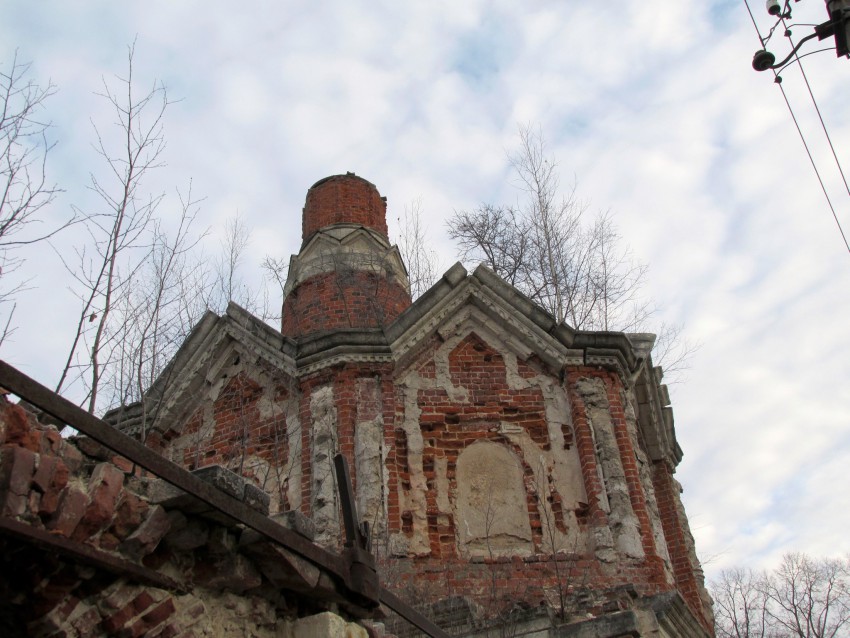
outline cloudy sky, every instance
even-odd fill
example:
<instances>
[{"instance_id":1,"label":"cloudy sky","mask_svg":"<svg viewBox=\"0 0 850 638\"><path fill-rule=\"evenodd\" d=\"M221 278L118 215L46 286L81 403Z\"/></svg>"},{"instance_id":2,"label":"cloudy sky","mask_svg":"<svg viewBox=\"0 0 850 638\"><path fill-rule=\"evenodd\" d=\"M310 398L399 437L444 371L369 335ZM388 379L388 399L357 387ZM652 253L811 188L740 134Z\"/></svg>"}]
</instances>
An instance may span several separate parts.
<instances>
[{"instance_id":1,"label":"cloudy sky","mask_svg":"<svg viewBox=\"0 0 850 638\"><path fill-rule=\"evenodd\" d=\"M307 188L323 176L351 171L368 178L388 197L391 229L404 207L420 196L431 240L447 269L456 259L443 222L452 212L484 202L511 203L518 197L507 158L520 123L539 124L568 184L574 180L593 210L609 210L637 258L650 264L646 293L659 304L659 321L684 324L687 338L702 344L685 381L672 388L677 431L685 456L678 473L700 554L710 575L731 565L770 566L789 549L827 556L850 552L850 423L850 375L846 329L850 312L850 257L772 75L755 73L749 65L759 41L742 0L620 2L468 1L355 2L342 0L257 2L77 2L0 0L0 62L6 72L14 52L31 63L32 78L58 86L45 111L57 144L49 159L50 176L64 189L47 214L57 217L92 201L85 189L89 172L103 170L92 148L91 118L109 127L110 115L98 92L102 81L126 70L127 45L136 40L135 74L141 88L162 80L174 101L166 116L166 166L147 183L152 192L166 191L172 210L174 189L192 183L214 243L226 219L238 213L253 231L245 277L251 279L264 255L287 257L299 249L301 210ZM14 341L3 345L2 357L49 385L54 383L70 338L76 305L54 251L41 245L24 265L31 289L19 295ZM825 52L804 58L804 67L840 160L850 169L849 62ZM827 147L799 72L793 67L783 74L785 88L841 221L850 229L850 199ZM820 0L795 3L795 22L823 22L826 13ZM752 0L753 12L763 33L772 26L761 0ZM768 47L783 58L788 49L780 31ZM72 251L70 235L55 241L58 252ZM799 26L793 36L807 35L811 27Z\"/></svg>"}]
</instances>

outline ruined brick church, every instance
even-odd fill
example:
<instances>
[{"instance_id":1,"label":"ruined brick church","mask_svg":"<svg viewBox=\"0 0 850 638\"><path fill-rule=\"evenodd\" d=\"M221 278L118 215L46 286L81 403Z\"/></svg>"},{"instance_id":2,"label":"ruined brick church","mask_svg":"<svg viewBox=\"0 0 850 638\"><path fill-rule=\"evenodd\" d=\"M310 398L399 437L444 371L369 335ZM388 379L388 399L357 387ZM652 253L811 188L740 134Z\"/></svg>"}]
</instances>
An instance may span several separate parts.
<instances>
[{"instance_id":1,"label":"ruined brick church","mask_svg":"<svg viewBox=\"0 0 850 638\"><path fill-rule=\"evenodd\" d=\"M107 415L120 429L187 470L223 465L268 497L270 515L299 512L317 543L330 549L342 546L343 528L333 457L340 452L349 462L357 513L369 536L382 585L413 601L438 622L450 616L473 631L494 623L535 636L713 636L713 616L674 472L683 455L676 440L668 393L651 358L652 335L579 331L560 323L482 265L471 272L455 263L430 290L411 303L406 265L388 238L385 200L373 184L351 173L324 178L309 189L303 211L301 250L290 262L279 332L232 303L224 315L206 314L142 402Z\"/></svg>"},{"instance_id":2,"label":"ruined brick church","mask_svg":"<svg viewBox=\"0 0 850 638\"><path fill-rule=\"evenodd\" d=\"M683 454L676 441L667 391L651 358L652 336L578 331L558 322L483 266L470 273L457 263L427 292L411 304L406 268L396 247L388 241L385 200L373 184L352 174L324 178L309 190L303 212L302 247L290 262L280 333L233 305L223 317L208 315L196 328L152 393L157 413L146 433L147 444L187 468L219 463L249 477L272 497L272 510L298 510L311 519L322 542L333 545L340 536L339 508L331 461L337 451L350 460L359 515L371 528L373 551L386 559L386 578L428 600L463 598L485 611L548 606L582 618L682 598L676 612L695 635L712 627L711 612L674 472Z\"/></svg>"}]
</instances>

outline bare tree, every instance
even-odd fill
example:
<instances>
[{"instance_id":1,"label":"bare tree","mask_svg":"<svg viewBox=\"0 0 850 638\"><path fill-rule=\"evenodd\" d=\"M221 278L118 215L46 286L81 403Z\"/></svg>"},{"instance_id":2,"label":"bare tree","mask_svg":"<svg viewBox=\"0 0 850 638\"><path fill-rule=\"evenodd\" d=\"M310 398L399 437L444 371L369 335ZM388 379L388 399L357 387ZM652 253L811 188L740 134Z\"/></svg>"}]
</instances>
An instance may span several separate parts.
<instances>
[{"instance_id":1,"label":"bare tree","mask_svg":"<svg viewBox=\"0 0 850 638\"><path fill-rule=\"evenodd\" d=\"M441 275L437 251L428 248L427 232L422 220L423 212L422 200L419 196L409 206L405 206L403 218L398 219L400 229L398 241L399 250L408 272L412 299L416 299L433 285Z\"/></svg>"},{"instance_id":2,"label":"bare tree","mask_svg":"<svg viewBox=\"0 0 850 638\"><path fill-rule=\"evenodd\" d=\"M480 260L502 277L549 311L557 320L566 322L578 329L633 329L642 324L649 312L648 304L639 300L639 294L646 272L646 266L635 261L628 250L622 248L619 236L609 215L605 212L588 223L587 206L576 198L575 188L570 188L566 195L562 194L557 164L547 153L544 137L539 129L526 126L519 129L519 150L509 157L523 198L517 206L482 205L473 211L458 211L449 222L449 234L458 244L461 258Z\"/></svg>"},{"instance_id":3,"label":"bare tree","mask_svg":"<svg viewBox=\"0 0 850 638\"><path fill-rule=\"evenodd\" d=\"M567 323L576 329L597 330L644 331L655 310L653 303L644 297L642 290L648 266L636 260L624 244L608 212L590 216L587 211L587 205L578 199L574 186L563 192L557 162L548 155L544 138L539 128L524 126L519 129L519 149L509 157L522 196L516 206L481 205L472 211L457 211L448 223L449 236L457 242L460 259L480 261L552 314L558 321ZM679 348L667 345L672 357L679 355ZM693 347L687 346L686 355Z\"/></svg>"},{"instance_id":4,"label":"bare tree","mask_svg":"<svg viewBox=\"0 0 850 638\"><path fill-rule=\"evenodd\" d=\"M117 77L117 90L104 77L102 97L112 106L120 136L120 145L114 148L105 132L93 122L96 150L107 166L106 177L102 179L92 172L89 187L103 204L101 210L85 212L90 240L89 246L78 250L78 264L64 263L79 285L82 306L71 347L56 388L59 392L66 383L76 379L81 380L87 388L86 403L89 411L94 411L105 369L113 360L118 333L113 330L112 314L118 298L125 293L128 285L152 251L149 233L155 211L163 198L163 194L145 195L140 186L147 175L163 165L162 154L164 150L163 119L169 103L165 86L157 83L141 97L137 96L133 75L134 44L128 47L128 69L126 78Z\"/></svg>"},{"instance_id":5,"label":"bare tree","mask_svg":"<svg viewBox=\"0 0 850 638\"><path fill-rule=\"evenodd\" d=\"M167 234L159 220L153 220L150 229L151 247L144 260L122 286L123 294L117 297L113 306L114 354L102 377L102 387L111 391L107 398L110 405L125 404L142 399L206 308L202 302L207 286L203 261L193 253L203 236L193 233L193 225L197 216L199 202L192 199L191 183L185 196L178 192L180 206L176 229ZM149 415L143 415L142 421L147 424Z\"/></svg>"},{"instance_id":6,"label":"bare tree","mask_svg":"<svg viewBox=\"0 0 850 638\"><path fill-rule=\"evenodd\" d=\"M779 568L764 583L764 594L768 602L766 609L771 625L778 630L799 638L836 638L847 635L850 628L850 560L824 559L816 560L798 552L785 555Z\"/></svg>"},{"instance_id":7,"label":"bare tree","mask_svg":"<svg viewBox=\"0 0 850 638\"><path fill-rule=\"evenodd\" d=\"M229 302L233 301L262 320L278 327L281 319L281 301L285 284L287 265L285 261L267 256L258 265L263 273L262 279L254 289L244 278L245 258L251 243L251 230L237 212L225 222L218 252L208 261L213 264L209 274L210 282L205 303L208 308L220 314L224 312Z\"/></svg>"},{"instance_id":8,"label":"bare tree","mask_svg":"<svg viewBox=\"0 0 850 638\"><path fill-rule=\"evenodd\" d=\"M718 638L767 638L769 629L767 622L767 601L763 586L765 575L754 572L752 570L736 568L722 571L719 578L711 584L711 594L714 601L715 627Z\"/></svg>"},{"instance_id":9,"label":"bare tree","mask_svg":"<svg viewBox=\"0 0 850 638\"><path fill-rule=\"evenodd\" d=\"M8 284L8 275L21 266L22 260L15 251L19 247L48 239L74 222L75 216L50 224L40 214L60 190L48 181L46 174L46 159L53 146L46 137L50 124L42 118L45 102L56 92L53 84L41 85L29 78L30 64L19 62L16 51L8 71L0 70L0 279L3 285L0 289L0 305L10 302L25 283ZM0 344L9 333L14 306L4 313L6 317L0 337Z\"/></svg>"},{"instance_id":10,"label":"bare tree","mask_svg":"<svg viewBox=\"0 0 850 638\"><path fill-rule=\"evenodd\" d=\"M256 301L252 296L248 288L240 277L239 271L244 258L244 253L250 242L250 232L238 213L226 221L224 225L224 234L220 242L220 251L215 261L212 295L207 304L211 308L222 312L229 301L235 301L247 309L253 310Z\"/></svg>"},{"instance_id":11,"label":"bare tree","mask_svg":"<svg viewBox=\"0 0 850 638\"><path fill-rule=\"evenodd\" d=\"M816 559L800 553L785 554L779 567L770 573L756 573L750 570L735 569L722 572L718 580L711 583L711 592L715 602L716 631L719 638L846 638L850 632L850 560Z\"/></svg>"}]
</instances>

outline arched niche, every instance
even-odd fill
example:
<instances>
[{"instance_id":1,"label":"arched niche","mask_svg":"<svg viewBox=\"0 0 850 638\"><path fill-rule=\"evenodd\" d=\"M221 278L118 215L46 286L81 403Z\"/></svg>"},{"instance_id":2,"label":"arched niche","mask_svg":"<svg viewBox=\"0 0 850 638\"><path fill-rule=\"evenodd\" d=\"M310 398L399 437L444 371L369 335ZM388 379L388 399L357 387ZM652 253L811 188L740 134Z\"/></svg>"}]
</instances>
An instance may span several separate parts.
<instances>
[{"instance_id":1,"label":"arched niche","mask_svg":"<svg viewBox=\"0 0 850 638\"><path fill-rule=\"evenodd\" d=\"M468 557L492 557L530 554L533 550L532 535L527 507L527 500L521 461L506 446L490 441L481 441L468 446L458 456L456 467L456 483L455 516L459 553Z\"/></svg>"}]
</instances>

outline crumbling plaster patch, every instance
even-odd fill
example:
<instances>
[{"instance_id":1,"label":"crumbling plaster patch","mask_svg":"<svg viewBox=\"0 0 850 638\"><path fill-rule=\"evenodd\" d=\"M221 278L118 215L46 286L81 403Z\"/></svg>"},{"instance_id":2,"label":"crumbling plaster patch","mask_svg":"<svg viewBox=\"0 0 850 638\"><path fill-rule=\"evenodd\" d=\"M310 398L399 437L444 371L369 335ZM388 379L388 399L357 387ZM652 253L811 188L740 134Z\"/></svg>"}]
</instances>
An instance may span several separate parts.
<instances>
[{"instance_id":1,"label":"crumbling plaster patch","mask_svg":"<svg viewBox=\"0 0 850 638\"><path fill-rule=\"evenodd\" d=\"M426 515L427 505L426 497L427 485L423 467L423 457L424 443L419 423L421 411L418 404L418 394L420 387L432 385L414 373L408 375L400 388L404 398L404 415L402 426L406 438L409 484L406 488L402 483L398 485L399 500L402 512L409 512L412 518L412 534L397 533L391 536L391 551L397 555L425 555L430 553Z\"/></svg>"},{"instance_id":2,"label":"crumbling plaster patch","mask_svg":"<svg viewBox=\"0 0 850 638\"><path fill-rule=\"evenodd\" d=\"M593 432L599 464L601 468L610 508L609 521L614 537L617 550L627 557L638 559L644 556L638 520L632 508L628 486L615 435L605 383L599 378L584 377L577 380L576 389L585 406L587 419Z\"/></svg>"},{"instance_id":3,"label":"crumbling plaster patch","mask_svg":"<svg viewBox=\"0 0 850 638\"><path fill-rule=\"evenodd\" d=\"M452 331L445 327L441 331L444 341L433 354L435 378L421 377L414 367L400 379L399 387L404 397L404 415L402 424L407 444L409 486L398 485L402 511L409 511L412 516L412 535L399 534L394 546L398 553L428 553L430 549L427 533L427 482L422 469L423 436L419 423L421 410L418 404L419 391L426 389L443 389L453 403L469 403L469 390L455 384L450 375L449 354L473 331L503 357L507 386L515 391L539 386L544 400L549 446L543 450L520 425L501 422L498 431L515 446L534 473L534 493L543 521L550 529L544 530L544 552L579 551L586 545L579 528L575 513L587 500L578 452L573 443L574 437L567 394L554 378L543 373L527 378L520 375L517 354L501 341L492 329L483 329L464 320L454 323ZM434 460L436 503L440 514L457 514L450 505L457 495L451 492L447 459L437 456ZM555 491L560 498L566 532L558 528L549 498ZM462 521L455 521L460 545L468 544L460 527ZM525 552L522 539L516 546L517 553ZM456 477L459 491L464 479Z\"/></svg>"},{"instance_id":4,"label":"crumbling plaster patch","mask_svg":"<svg viewBox=\"0 0 850 638\"><path fill-rule=\"evenodd\" d=\"M288 443L286 477L286 493L289 509L300 510L302 503L302 463L303 459L302 440L302 427L297 408L297 398L292 398L292 409L287 412L286 427L286 435Z\"/></svg>"},{"instance_id":5,"label":"crumbling plaster patch","mask_svg":"<svg viewBox=\"0 0 850 638\"><path fill-rule=\"evenodd\" d=\"M383 442L384 426L381 408L382 400L378 378L357 379L356 391L357 411L354 434L354 448L357 512L361 519L368 522L374 534L384 535L386 516L385 462L386 454Z\"/></svg>"},{"instance_id":6,"label":"crumbling plaster patch","mask_svg":"<svg viewBox=\"0 0 850 638\"><path fill-rule=\"evenodd\" d=\"M479 441L465 448L457 458L457 494L454 513L461 555L468 557L481 556L490 558L509 555L527 555L533 552L532 536L528 513L522 467L519 459L503 445L488 441Z\"/></svg>"},{"instance_id":7,"label":"crumbling plaster patch","mask_svg":"<svg viewBox=\"0 0 850 638\"><path fill-rule=\"evenodd\" d=\"M313 390L310 397L310 410L312 417L311 440L311 467L312 473L311 506L312 516L317 532L316 541L322 544L334 545L339 537L339 516L337 498L337 490L333 468L333 458L338 451L337 430L337 415L332 385L327 385Z\"/></svg>"}]
</instances>

